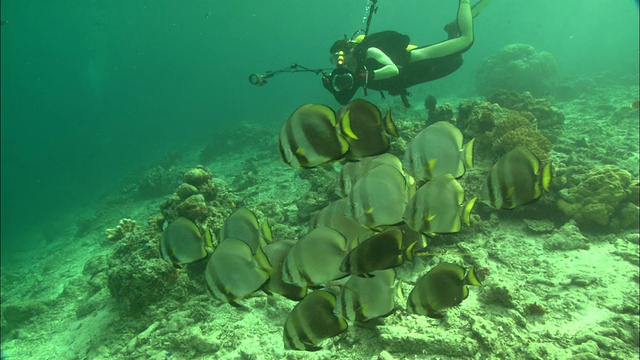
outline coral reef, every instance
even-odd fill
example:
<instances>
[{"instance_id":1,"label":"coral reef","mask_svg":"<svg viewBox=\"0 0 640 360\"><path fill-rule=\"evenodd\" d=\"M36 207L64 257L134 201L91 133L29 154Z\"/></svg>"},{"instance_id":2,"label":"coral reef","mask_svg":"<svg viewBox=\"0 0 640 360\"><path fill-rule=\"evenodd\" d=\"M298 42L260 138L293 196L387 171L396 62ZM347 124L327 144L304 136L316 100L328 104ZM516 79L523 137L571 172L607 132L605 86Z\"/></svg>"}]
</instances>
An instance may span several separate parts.
<instances>
[{"instance_id":1,"label":"coral reef","mask_svg":"<svg viewBox=\"0 0 640 360\"><path fill-rule=\"evenodd\" d=\"M556 72L556 64L555 57L549 52L537 52L535 48L526 44L511 44L505 46L496 54L485 59L479 68L476 79L476 88L479 94L487 96L498 89L514 91L529 91L535 94L543 94L548 90L547 79Z\"/></svg>"},{"instance_id":2,"label":"coral reef","mask_svg":"<svg viewBox=\"0 0 640 360\"><path fill-rule=\"evenodd\" d=\"M104 259L96 258L87 262L83 272L92 277L92 281L98 285L105 285L112 298L116 300L124 312L139 315L158 302L177 302L185 299L188 293L204 293L203 281L197 282L190 281L190 268L202 265L197 263L189 265L186 271L177 271L168 263L159 256L158 245L165 222L171 222L180 216L184 216L217 233L221 227L223 222L236 207L235 198L228 187L222 180L214 178L211 173L200 165L187 171L183 177L184 182L177 187L174 194L159 206L163 216L153 216L148 219L148 225L141 229L130 221L124 221L115 229L110 229L109 233L119 238L116 248L108 258L108 271L102 271L107 266ZM92 312L103 302L107 292L97 289L80 301L76 310L76 317L82 317Z\"/></svg>"},{"instance_id":3,"label":"coral reef","mask_svg":"<svg viewBox=\"0 0 640 360\"><path fill-rule=\"evenodd\" d=\"M337 200L337 196L334 189L335 185L335 174L331 167L321 167L298 172L299 177L308 181L311 186L310 190L302 197L296 200L295 204L298 210L295 217L291 217L294 223L305 223L309 222L313 213L320 210L329 204L332 200Z\"/></svg>"},{"instance_id":4,"label":"coral reef","mask_svg":"<svg viewBox=\"0 0 640 360\"><path fill-rule=\"evenodd\" d=\"M513 110L520 111L530 112L535 118L539 129L545 130L561 126L564 122L565 114L556 108L547 99L535 98L530 92L512 92L501 90L497 90L486 98L489 102L499 104L501 107Z\"/></svg>"},{"instance_id":5,"label":"coral reef","mask_svg":"<svg viewBox=\"0 0 640 360\"><path fill-rule=\"evenodd\" d=\"M477 158L496 158L519 146L525 146L544 163L548 162L551 143L536 127L536 118L529 112L512 110L503 108L496 104L474 100L460 104L458 122L458 126L466 137L476 137L474 152Z\"/></svg>"},{"instance_id":6,"label":"coral reef","mask_svg":"<svg viewBox=\"0 0 640 360\"><path fill-rule=\"evenodd\" d=\"M193 186L197 188L197 187L201 186L212 178L212 174L206 170L203 166L198 166L191 169L186 172L183 176L183 180L184 182Z\"/></svg>"},{"instance_id":7,"label":"coral reef","mask_svg":"<svg viewBox=\"0 0 640 360\"><path fill-rule=\"evenodd\" d=\"M184 182L178 186L173 194L160 205L163 219L154 219L150 221L161 228L164 221L170 223L180 216L188 218L205 227L211 226L213 230L217 232L226 218L237 206L241 206L240 202L232 192L227 184L221 179L214 178L212 174L202 166L198 166L187 171L183 177Z\"/></svg>"},{"instance_id":8,"label":"coral reef","mask_svg":"<svg viewBox=\"0 0 640 360\"><path fill-rule=\"evenodd\" d=\"M108 240L114 242L123 239L128 234L133 232L137 228L137 224L133 219L125 218L120 220L118 225L114 228L110 228L106 229L105 234L107 236Z\"/></svg>"},{"instance_id":9,"label":"coral reef","mask_svg":"<svg viewBox=\"0 0 640 360\"><path fill-rule=\"evenodd\" d=\"M450 103L445 103L441 105L437 105L433 111L429 111L429 113L426 124L428 126L436 122L440 121L444 121L455 124L456 120L454 107Z\"/></svg>"},{"instance_id":10,"label":"coral reef","mask_svg":"<svg viewBox=\"0 0 640 360\"><path fill-rule=\"evenodd\" d=\"M589 249L589 244L587 239L580 231L576 223L571 220L565 224L559 229L544 238L544 243L543 248L550 251L561 250L567 251L571 250L584 249Z\"/></svg>"},{"instance_id":11,"label":"coral reef","mask_svg":"<svg viewBox=\"0 0 640 360\"><path fill-rule=\"evenodd\" d=\"M151 198L161 196L174 187L179 180L179 174L174 171L170 168L164 167L160 165L157 165L150 168L137 178L137 182L133 184L136 195L142 198Z\"/></svg>"},{"instance_id":12,"label":"coral reef","mask_svg":"<svg viewBox=\"0 0 640 360\"><path fill-rule=\"evenodd\" d=\"M485 101L475 100L460 102L458 112L457 127L462 131L465 136L472 137L478 137L492 130L495 125L497 116L504 111L499 105L490 103Z\"/></svg>"},{"instance_id":13,"label":"coral reef","mask_svg":"<svg viewBox=\"0 0 640 360\"><path fill-rule=\"evenodd\" d=\"M149 227L139 231L135 231L118 243L108 261L108 272L107 285L111 295L120 306L122 311L133 314L142 314L150 306L166 299L176 301L185 298L186 294L185 289L188 278L185 273L178 272L167 262L161 259L158 250L158 245L160 233L153 228Z\"/></svg>"},{"instance_id":14,"label":"coral reef","mask_svg":"<svg viewBox=\"0 0 640 360\"><path fill-rule=\"evenodd\" d=\"M528 219L523 219L523 220L527 229L534 233L547 233L552 232L555 228L555 224L551 220L545 219Z\"/></svg>"},{"instance_id":15,"label":"coral reef","mask_svg":"<svg viewBox=\"0 0 640 360\"><path fill-rule=\"evenodd\" d=\"M579 184L562 190L560 194L561 199L557 201L558 208L568 216L574 219L578 224L590 226L608 226L614 229L629 228L638 224L638 207L635 202L633 188L638 186L632 184L632 175L614 165L605 165L586 174Z\"/></svg>"},{"instance_id":16,"label":"coral reef","mask_svg":"<svg viewBox=\"0 0 640 360\"><path fill-rule=\"evenodd\" d=\"M519 146L523 146L530 150L535 155L544 163L549 162L549 152L551 148L551 142L538 130L533 128L531 123L524 117L517 113L512 113L510 117L499 123L495 126L494 130L487 134L492 145L492 149L494 153L500 156Z\"/></svg>"}]
</instances>

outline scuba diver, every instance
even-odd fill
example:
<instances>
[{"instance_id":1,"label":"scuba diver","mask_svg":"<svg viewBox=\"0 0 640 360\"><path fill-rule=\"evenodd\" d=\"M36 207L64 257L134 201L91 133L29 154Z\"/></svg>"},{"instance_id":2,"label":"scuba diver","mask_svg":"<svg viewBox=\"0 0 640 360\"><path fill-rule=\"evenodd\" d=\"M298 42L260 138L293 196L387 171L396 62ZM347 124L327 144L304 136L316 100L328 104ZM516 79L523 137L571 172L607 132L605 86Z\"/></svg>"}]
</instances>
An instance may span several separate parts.
<instances>
[{"instance_id":1,"label":"scuba diver","mask_svg":"<svg viewBox=\"0 0 640 360\"><path fill-rule=\"evenodd\" d=\"M405 106L409 108L407 87L438 79L451 74L462 65L462 54L470 48L474 42L473 27L473 19L479 12L479 5L485 0L481 0L472 7L469 0L460 0L456 20L448 24L444 28L448 35L448 39L434 44L419 47L411 44L408 36L394 31L385 31L364 35L360 35L352 40L345 38L335 42L330 49L336 68L328 75L323 73L322 82L324 87L333 94L336 100L343 105L349 102L359 88L364 88L366 96L367 89L386 91L391 95L400 95Z\"/></svg>"},{"instance_id":2,"label":"scuba diver","mask_svg":"<svg viewBox=\"0 0 640 360\"><path fill-rule=\"evenodd\" d=\"M366 29L356 31L350 40L346 35L331 46L330 51L335 68L327 69L314 69L295 64L279 70L269 71L263 74L254 73L249 76L249 83L258 86L264 86L270 78L285 73L310 72L322 75L322 84L335 98L342 105L347 104L361 86L367 96L367 89L378 90L384 96L383 90L392 95L399 95L406 107L410 107L407 88L415 85L444 77L456 71L463 63L462 54L472 46L474 41L473 20L490 0L480 0L471 7L470 0L459 0L457 16L455 20L444 26L448 36L446 40L433 44L419 47L411 44L409 36L393 31L385 31L369 34L369 30L372 16L377 10L377 0L370 0L370 5L366 19ZM364 33L356 36L360 32Z\"/></svg>"}]
</instances>

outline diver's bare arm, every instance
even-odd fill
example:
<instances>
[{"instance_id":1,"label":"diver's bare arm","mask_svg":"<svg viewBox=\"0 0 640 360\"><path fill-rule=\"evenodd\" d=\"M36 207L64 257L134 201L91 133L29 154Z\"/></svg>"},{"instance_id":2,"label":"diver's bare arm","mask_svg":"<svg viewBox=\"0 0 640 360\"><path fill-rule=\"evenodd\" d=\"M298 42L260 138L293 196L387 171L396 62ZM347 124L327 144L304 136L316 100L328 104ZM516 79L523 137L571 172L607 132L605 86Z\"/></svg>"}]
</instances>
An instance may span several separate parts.
<instances>
[{"instance_id":1,"label":"diver's bare arm","mask_svg":"<svg viewBox=\"0 0 640 360\"><path fill-rule=\"evenodd\" d=\"M374 59L384 66L382 68L374 70L374 79L379 80L390 78L398 75L399 71L398 67L393 62L386 54L377 48L372 47L367 49L367 57Z\"/></svg>"},{"instance_id":2,"label":"diver's bare arm","mask_svg":"<svg viewBox=\"0 0 640 360\"><path fill-rule=\"evenodd\" d=\"M466 50L472 45L474 40L473 31L473 19L471 11L470 0L460 0L457 17L457 22L460 34L459 37L443 41L423 48L419 48L411 51L410 63L411 62L428 59L438 58L446 56Z\"/></svg>"}]
</instances>

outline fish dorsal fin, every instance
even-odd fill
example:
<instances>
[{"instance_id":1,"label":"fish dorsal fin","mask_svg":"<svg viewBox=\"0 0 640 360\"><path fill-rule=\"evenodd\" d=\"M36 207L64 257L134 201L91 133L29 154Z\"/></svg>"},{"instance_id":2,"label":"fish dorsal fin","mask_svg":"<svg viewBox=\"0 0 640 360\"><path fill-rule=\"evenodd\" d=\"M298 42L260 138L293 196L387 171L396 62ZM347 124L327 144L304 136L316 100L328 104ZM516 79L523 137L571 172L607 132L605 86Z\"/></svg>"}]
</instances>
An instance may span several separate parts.
<instances>
[{"instance_id":1,"label":"fish dorsal fin","mask_svg":"<svg viewBox=\"0 0 640 360\"><path fill-rule=\"evenodd\" d=\"M297 148L295 152L296 155L300 156L304 156L305 154L305 153L304 149L300 148Z\"/></svg>"},{"instance_id":2,"label":"fish dorsal fin","mask_svg":"<svg viewBox=\"0 0 640 360\"><path fill-rule=\"evenodd\" d=\"M340 119L340 124L342 132L348 137L355 140L359 140L360 139L356 136L351 127L351 123L350 114L351 110L348 110L343 116L341 120Z\"/></svg>"},{"instance_id":3,"label":"fish dorsal fin","mask_svg":"<svg viewBox=\"0 0 640 360\"><path fill-rule=\"evenodd\" d=\"M391 113L391 109L389 109L383 120L384 124L384 129L387 134L397 138L398 136L399 138L399 133L397 128L392 119Z\"/></svg>"},{"instance_id":4,"label":"fish dorsal fin","mask_svg":"<svg viewBox=\"0 0 640 360\"><path fill-rule=\"evenodd\" d=\"M429 160L426 164L427 169L432 169L436 166L437 162L437 159L431 159L433 160Z\"/></svg>"}]
</instances>

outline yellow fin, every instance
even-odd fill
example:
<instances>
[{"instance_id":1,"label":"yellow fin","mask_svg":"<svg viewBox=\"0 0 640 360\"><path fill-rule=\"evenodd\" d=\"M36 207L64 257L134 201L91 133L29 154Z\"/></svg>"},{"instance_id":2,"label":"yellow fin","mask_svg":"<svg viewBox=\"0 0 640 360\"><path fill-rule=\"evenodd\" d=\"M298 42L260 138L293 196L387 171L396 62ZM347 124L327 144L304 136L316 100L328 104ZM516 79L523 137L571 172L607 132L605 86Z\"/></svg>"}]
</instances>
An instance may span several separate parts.
<instances>
[{"instance_id":1,"label":"yellow fin","mask_svg":"<svg viewBox=\"0 0 640 360\"><path fill-rule=\"evenodd\" d=\"M295 154L299 156L303 156L305 155L305 151L301 148L297 148L299 149L296 149Z\"/></svg>"},{"instance_id":2,"label":"yellow fin","mask_svg":"<svg viewBox=\"0 0 640 360\"><path fill-rule=\"evenodd\" d=\"M437 214L430 215L426 214L424 218L425 218L425 221L431 221L435 218Z\"/></svg>"},{"instance_id":3,"label":"yellow fin","mask_svg":"<svg viewBox=\"0 0 640 360\"><path fill-rule=\"evenodd\" d=\"M541 184L544 190L549 191L550 181L551 183L552 177L552 168L550 163L545 165L542 169L541 182Z\"/></svg>"},{"instance_id":4,"label":"yellow fin","mask_svg":"<svg viewBox=\"0 0 640 360\"><path fill-rule=\"evenodd\" d=\"M392 119L391 113L391 109L389 109L384 119L384 128L386 133L394 137L399 137L399 133L397 128Z\"/></svg>"},{"instance_id":5,"label":"yellow fin","mask_svg":"<svg viewBox=\"0 0 640 360\"><path fill-rule=\"evenodd\" d=\"M413 242L410 246L406 248L403 255L406 260L413 261L413 250L415 246L418 242L416 241L417 242Z\"/></svg>"},{"instance_id":6,"label":"yellow fin","mask_svg":"<svg viewBox=\"0 0 640 360\"><path fill-rule=\"evenodd\" d=\"M371 208L369 208L365 210L364 209L364 214L372 214L374 210L372 206Z\"/></svg>"},{"instance_id":7,"label":"yellow fin","mask_svg":"<svg viewBox=\"0 0 640 360\"><path fill-rule=\"evenodd\" d=\"M477 199L477 197L475 197L469 201L464 205L464 209L462 214L462 218L464 222L467 226L470 226L470 214L473 207Z\"/></svg>"},{"instance_id":8,"label":"yellow fin","mask_svg":"<svg viewBox=\"0 0 640 360\"><path fill-rule=\"evenodd\" d=\"M410 51L418 47L417 45L409 44L408 46L407 44L406 51Z\"/></svg>"},{"instance_id":9,"label":"yellow fin","mask_svg":"<svg viewBox=\"0 0 640 360\"><path fill-rule=\"evenodd\" d=\"M437 159L431 159L433 160L429 160L426 165L427 169L433 169L435 166L437 162Z\"/></svg>"},{"instance_id":10,"label":"yellow fin","mask_svg":"<svg viewBox=\"0 0 640 360\"><path fill-rule=\"evenodd\" d=\"M475 137L468 142L468 143L463 146L463 151L464 161L466 165L469 169L473 167L473 145L475 141Z\"/></svg>"},{"instance_id":11,"label":"yellow fin","mask_svg":"<svg viewBox=\"0 0 640 360\"><path fill-rule=\"evenodd\" d=\"M356 140L360 139L356 136L351 127L350 110L348 110L343 116L341 120L340 121L342 132L347 136L355 140Z\"/></svg>"},{"instance_id":12,"label":"yellow fin","mask_svg":"<svg viewBox=\"0 0 640 360\"><path fill-rule=\"evenodd\" d=\"M473 266L468 272L466 276L466 284L476 286L480 286L482 285L478 278L475 272L475 266Z\"/></svg>"},{"instance_id":13,"label":"yellow fin","mask_svg":"<svg viewBox=\"0 0 640 360\"><path fill-rule=\"evenodd\" d=\"M463 286L463 293L461 299L463 300L467 298L469 294L469 291L467 286Z\"/></svg>"}]
</instances>

